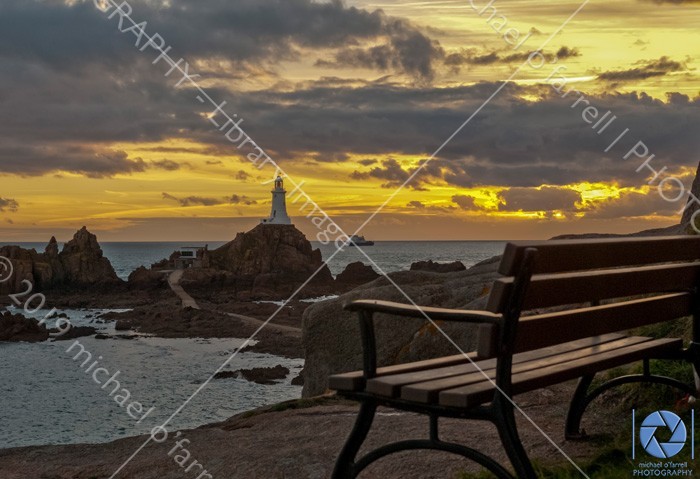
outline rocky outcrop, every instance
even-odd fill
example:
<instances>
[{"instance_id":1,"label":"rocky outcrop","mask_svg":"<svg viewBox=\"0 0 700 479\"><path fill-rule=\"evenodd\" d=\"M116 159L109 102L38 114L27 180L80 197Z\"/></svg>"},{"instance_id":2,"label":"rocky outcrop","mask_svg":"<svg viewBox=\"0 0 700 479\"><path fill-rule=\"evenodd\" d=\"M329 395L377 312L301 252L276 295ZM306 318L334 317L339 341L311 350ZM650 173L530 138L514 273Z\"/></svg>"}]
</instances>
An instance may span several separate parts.
<instances>
[{"instance_id":1,"label":"rocky outcrop","mask_svg":"<svg viewBox=\"0 0 700 479\"><path fill-rule=\"evenodd\" d=\"M0 342L40 342L49 339L49 332L43 325L39 325L36 320L22 316L22 315L6 312L0 314Z\"/></svg>"},{"instance_id":2,"label":"rocky outcrop","mask_svg":"<svg viewBox=\"0 0 700 479\"><path fill-rule=\"evenodd\" d=\"M370 282L381 276L376 272L375 272L371 265L366 265L359 261L348 264L344 270L336 277L336 282L340 288L344 288L353 287Z\"/></svg>"},{"instance_id":3,"label":"rocky outcrop","mask_svg":"<svg viewBox=\"0 0 700 479\"><path fill-rule=\"evenodd\" d=\"M308 279L314 272L319 271L309 284L310 288L323 291L333 284L333 278L327 266L323 264L320 250L312 248L311 244L301 232L292 225L266 225L260 224L247 233L239 233L234 240L219 248L210 252L210 263L213 268L230 272L236 276L236 290L268 291L277 296L291 293Z\"/></svg>"},{"instance_id":4,"label":"rocky outcrop","mask_svg":"<svg viewBox=\"0 0 700 479\"><path fill-rule=\"evenodd\" d=\"M63 250L59 253L57 240L53 236L42 254L33 249L28 250L17 246L8 246L0 247L0 255L10 259L13 266L14 272L10 280L0 284L0 293L18 292L27 289L22 284L22 280L29 280L37 289L44 290L57 287L74 288L89 286L93 288L108 285L112 285L121 283L108 259L104 256L95 236L84 227L74 235L73 239L65 244Z\"/></svg>"},{"instance_id":5,"label":"rocky outcrop","mask_svg":"<svg viewBox=\"0 0 700 479\"><path fill-rule=\"evenodd\" d=\"M681 227L688 232L695 232L690 223L693 218L693 215L700 209L700 205L692 199L694 198L689 196L689 201L687 207L684 211L680 223ZM700 163L696 172L696 175L692 184L690 192L697 198L700 198ZM697 214L696 216L696 227L700 227L700 221L697 220Z\"/></svg>"},{"instance_id":6,"label":"rocky outcrop","mask_svg":"<svg viewBox=\"0 0 700 479\"><path fill-rule=\"evenodd\" d=\"M442 263L434 262L431 260L426 261L421 261L412 263L410 267L410 271L427 271L439 273L446 273L466 270L464 264L459 261L455 261L450 263Z\"/></svg>"},{"instance_id":7,"label":"rocky outcrop","mask_svg":"<svg viewBox=\"0 0 700 479\"><path fill-rule=\"evenodd\" d=\"M342 305L351 299L380 299L408 303L406 297L384 277L363 285L336 299L315 304L306 310L303 321L303 344L306 354L303 396L321 395L327 388L327 379L330 374L361 369L362 365L362 353L358 322L355 314L343 310ZM440 274L422 271L406 271L393 273L389 275L413 301L420 305L456 308L482 309L492 281L498 276L496 272L498 258L493 258L464 271ZM384 365L455 354L458 350L434 326L422 319L399 318L378 314L375 321L379 365ZM456 323L442 323L440 328L465 351L474 350L476 326Z\"/></svg>"}]
</instances>

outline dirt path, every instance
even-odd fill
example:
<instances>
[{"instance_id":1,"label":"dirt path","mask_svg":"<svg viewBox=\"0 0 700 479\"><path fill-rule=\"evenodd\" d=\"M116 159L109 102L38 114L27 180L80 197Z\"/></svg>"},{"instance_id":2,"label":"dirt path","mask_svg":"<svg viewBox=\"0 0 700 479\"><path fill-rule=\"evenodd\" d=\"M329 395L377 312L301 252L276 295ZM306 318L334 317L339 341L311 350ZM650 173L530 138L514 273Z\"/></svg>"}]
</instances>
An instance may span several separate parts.
<instances>
[{"instance_id":1,"label":"dirt path","mask_svg":"<svg viewBox=\"0 0 700 479\"><path fill-rule=\"evenodd\" d=\"M183 308L190 307L194 309L201 309L197 303L182 287L179 283L184 273L184 270L180 269L174 271L169 275L168 279L168 283L170 287L177 296L181 299Z\"/></svg>"}]
</instances>

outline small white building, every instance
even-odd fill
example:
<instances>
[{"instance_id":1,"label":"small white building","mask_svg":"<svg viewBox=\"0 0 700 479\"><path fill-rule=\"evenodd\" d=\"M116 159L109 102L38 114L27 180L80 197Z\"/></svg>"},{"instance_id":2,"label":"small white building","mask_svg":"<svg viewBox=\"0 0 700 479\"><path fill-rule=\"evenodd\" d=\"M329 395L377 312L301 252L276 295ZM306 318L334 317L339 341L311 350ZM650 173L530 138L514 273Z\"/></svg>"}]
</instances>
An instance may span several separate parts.
<instances>
[{"instance_id":1,"label":"small white building","mask_svg":"<svg viewBox=\"0 0 700 479\"><path fill-rule=\"evenodd\" d=\"M284 187L282 178L279 176L275 179L274 188L271 192L272 194L272 203L271 212L269 217L261 220L261 224L276 224L291 225L292 222L286 211L286 191Z\"/></svg>"}]
</instances>

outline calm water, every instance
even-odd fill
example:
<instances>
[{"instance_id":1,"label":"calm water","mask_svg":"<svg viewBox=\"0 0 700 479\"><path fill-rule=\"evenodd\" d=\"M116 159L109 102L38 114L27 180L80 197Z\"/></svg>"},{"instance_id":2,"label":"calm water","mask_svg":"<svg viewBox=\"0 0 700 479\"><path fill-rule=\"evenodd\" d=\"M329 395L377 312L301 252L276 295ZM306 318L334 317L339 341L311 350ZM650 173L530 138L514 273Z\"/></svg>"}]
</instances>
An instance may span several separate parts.
<instances>
[{"instance_id":1,"label":"calm water","mask_svg":"<svg viewBox=\"0 0 700 479\"><path fill-rule=\"evenodd\" d=\"M132 394L131 400L156 409L139 425L73 359L75 352L67 352L73 341L36 343L0 343L0 448L45 444L106 442L122 437L146 433L169 417L225 360L242 341L238 339L170 339L143 337L131 340L117 339L100 340L89 337L78 339L95 360L101 356L99 364L111 373L121 371L118 380ZM263 386L240 379L214 380L176 417L169 430L195 427L227 418L237 413L265 405L299 397L302 388L289 384L303 366L303 359L291 360L265 354L241 352L225 370L283 365L292 371L285 380L275 385ZM504 242L379 242L363 249L386 272L409 269L411 262L430 259L443 262L458 260L469 266L500 253ZM102 243L103 250L120 277L126 279L131 271L141 265L149 265L170 255L172 251L186 244L174 243ZM65 310L75 325L93 325L109 336L115 334L113 324L95 322L96 310ZM354 261L370 262L357 248L347 248L333 258L329 265L333 274L337 274ZM326 259L335 251L332 246L315 245ZM44 251L45 243L23 243L22 246ZM209 248L215 248L224 243L209 242ZM187 243L188 247L205 243Z\"/></svg>"},{"instance_id":2,"label":"calm water","mask_svg":"<svg viewBox=\"0 0 700 479\"><path fill-rule=\"evenodd\" d=\"M78 348L68 352L75 340L38 343L0 343L0 448L45 444L106 442L122 437L149 433L152 428L163 423L232 353L244 341L237 339L169 339L148 337L98 340L93 337L77 339L99 364L109 372L97 377L103 382L119 370L116 380L132 395L128 402L137 401L144 406L144 411L153 407L157 408L138 425L109 395L109 390L103 390L85 370L92 362L81 368L85 355L74 361ZM286 379L276 384L264 386L236 378L213 380L174 419L168 430L190 428L226 419L235 414L261 406L299 397L302 389L289 383L301 371L303 359L290 359L250 352L240 352L224 370L232 370L283 365L291 371ZM108 335L115 335L113 323L94 323L88 316L102 311L66 311L74 325L91 325Z\"/></svg>"},{"instance_id":3,"label":"calm water","mask_svg":"<svg viewBox=\"0 0 700 479\"><path fill-rule=\"evenodd\" d=\"M386 272L408 270L412 262L430 259L441 262L461 261L467 267L501 253L505 244L501 241L425 241L417 242L385 241L361 248ZM108 243L101 243L105 256L110 259L118 275L125 280L136 267L143 265L147 266L169 256L173 251L183 246L203 246L208 243L210 249L214 249L224 244L224 242L192 243L173 242L157 243L146 242L142 243ZM329 263L329 267L334 275L339 274L350 262L361 261L366 264L371 263L357 248L348 247L336 255ZM320 248L324 259L328 259L336 250L333 246L312 242L314 248ZM18 243L24 247L43 251L46 243Z\"/></svg>"}]
</instances>

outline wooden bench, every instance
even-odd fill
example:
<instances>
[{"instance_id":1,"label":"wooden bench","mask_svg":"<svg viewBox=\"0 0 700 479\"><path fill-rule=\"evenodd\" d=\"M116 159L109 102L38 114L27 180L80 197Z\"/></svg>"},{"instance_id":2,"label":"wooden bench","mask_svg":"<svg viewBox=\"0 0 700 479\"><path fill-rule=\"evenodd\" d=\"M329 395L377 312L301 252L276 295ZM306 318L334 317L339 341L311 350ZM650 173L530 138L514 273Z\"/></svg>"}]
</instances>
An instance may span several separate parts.
<instances>
[{"instance_id":1,"label":"wooden bench","mask_svg":"<svg viewBox=\"0 0 700 479\"><path fill-rule=\"evenodd\" d=\"M572 398L566 422L566 438L580 437L580 422L586 406L597 396L612 387L631 382L658 382L695 396L696 388L672 378L651 374L649 359L685 360L700 371L700 306L697 289L700 282L700 237L685 237L517 242L507 244L498 272L504 276L494 282L485 311L454 310L370 300L351 301L344 308L359 312L364 355L363 370L331 376L329 386L343 396L362 403L354 427L337 460L333 475L335 479L354 478L373 461L398 451L424 449L448 451L474 460L502 479L514 477L495 460L473 448L439 439L437 418L446 417L486 420L495 424L517 477L534 479L535 473L518 435L511 396L579 378L579 383ZM393 366L377 368L373 313L379 313L440 321L479 323L475 352ZM381 447L357 459L358 452L368 433L378 405L429 415L429 439L404 440ZM693 315L693 341L685 348L680 338L655 338L626 335L625 330ZM643 373L619 376L590 391L594 374L637 361L643 362ZM556 312L539 312L534 310L555 307Z\"/></svg>"}]
</instances>

